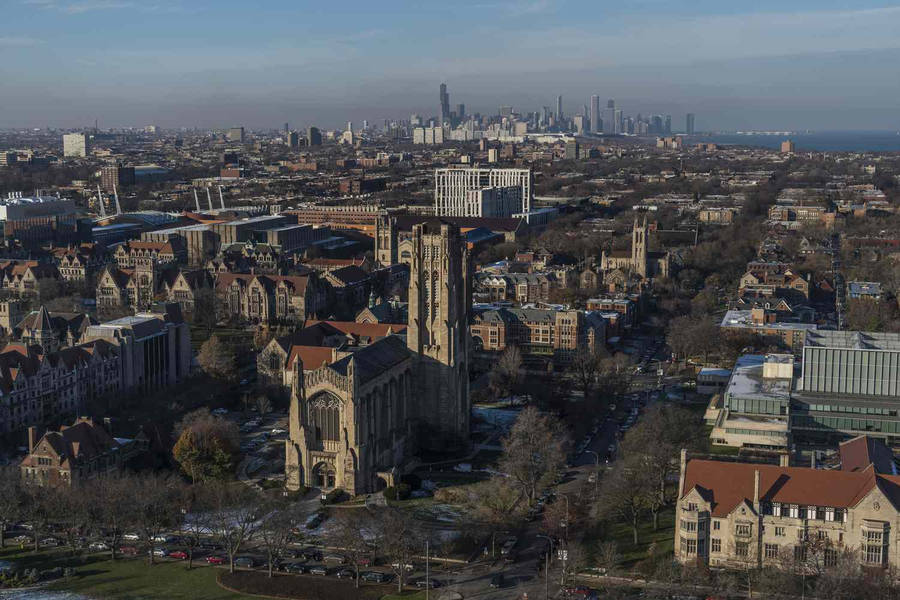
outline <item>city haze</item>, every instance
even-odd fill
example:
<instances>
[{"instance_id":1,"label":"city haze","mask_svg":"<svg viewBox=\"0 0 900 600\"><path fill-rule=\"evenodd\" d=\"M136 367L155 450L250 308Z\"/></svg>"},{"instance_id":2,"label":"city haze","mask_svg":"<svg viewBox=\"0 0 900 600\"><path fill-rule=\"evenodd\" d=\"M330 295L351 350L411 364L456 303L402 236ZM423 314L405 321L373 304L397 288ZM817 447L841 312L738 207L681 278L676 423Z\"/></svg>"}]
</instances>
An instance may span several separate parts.
<instances>
[{"instance_id":1,"label":"city haze","mask_svg":"<svg viewBox=\"0 0 900 600\"><path fill-rule=\"evenodd\" d=\"M447 81L453 103L464 102L470 112L495 113L502 103L527 111L551 104L562 93L567 114L579 112L592 93L615 100L630 113L664 112L682 122L686 112L698 113L697 130L744 129L896 129L897 78L892 76L900 51L895 32L900 21L900 7L876 2L758 2L751 8L730 3L637 1L615 6L575 0L541 0L526 2L460 2L451 6L400 2L330 4L271 2L262 11L237 2L160 0L150 3L113 0L13 0L4 10L6 24L0 42L7 59L0 68L5 100L0 127L33 126L84 127L99 119L102 126L216 127L239 123L252 128L277 127L284 122L338 127L351 120L395 118L438 113L437 84Z\"/></svg>"}]
</instances>

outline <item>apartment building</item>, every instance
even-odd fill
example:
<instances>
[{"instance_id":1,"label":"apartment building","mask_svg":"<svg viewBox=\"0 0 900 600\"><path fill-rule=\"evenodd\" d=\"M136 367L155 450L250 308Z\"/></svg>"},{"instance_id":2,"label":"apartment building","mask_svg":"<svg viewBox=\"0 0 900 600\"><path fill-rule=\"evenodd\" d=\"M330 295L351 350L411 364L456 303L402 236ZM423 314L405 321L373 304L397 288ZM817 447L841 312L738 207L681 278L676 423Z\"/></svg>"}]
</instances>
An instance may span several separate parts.
<instances>
[{"instance_id":1,"label":"apartment building","mask_svg":"<svg viewBox=\"0 0 900 600\"><path fill-rule=\"evenodd\" d=\"M864 568L900 567L900 541L896 524L900 518L900 499L896 492L900 483L891 451L875 440L863 435L840 445L840 470L790 466L785 455L779 465L692 459L682 449L674 547L676 561L687 564L703 563L715 567L793 566L814 563L825 568L836 565L840 552L850 551Z\"/></svg>"},{"instance_id":2,"label":"apartment building","mask_svg":"<svg viewBox=\"0 0 900 600\"><path fill-rule=\"evenodd\" d=\"M534 309L503 309L483 311L474 315L470 328L475 349L492 352L501 352L509 346L516 346L525 354L551 356L562 361L569 360L581 347L594 351L604 345L606 340L606 322L600 315L573 310L565 311Z\"/></svg>"},{"instance_id":3,"label":"apartment building","mask_svg":"<svg viewBox=\"0 0 900 600\"><path fill-rule=\"evenodd\" d=\"M556 286L556 279L553 274L535 273L505 273L507 274L479 276L478 281L479 291L487 296L491 302L506 301L525 303L550 302L550 291Z\"/></svg>"},{"instance_id":4,"label":"apartment building","mask_svg":"<svg viewBox=\"0 0 900 600\"><path fill-rule=\"evenodd\" d=\"M484 216L510 217L514 214L526 214L530 212L533 198L533 175L530 169L444 168L435 170L435 214L439 216L470 217L479 215L470 214L474 206L485 199L480 195L470 196L469 192L491 188L503 188L514 187L519 189L520 204L512 213L500 215L483 215ZM494 204L507 206L511 192L490 192L496 196Z\"/></svg>"}]
</instances>

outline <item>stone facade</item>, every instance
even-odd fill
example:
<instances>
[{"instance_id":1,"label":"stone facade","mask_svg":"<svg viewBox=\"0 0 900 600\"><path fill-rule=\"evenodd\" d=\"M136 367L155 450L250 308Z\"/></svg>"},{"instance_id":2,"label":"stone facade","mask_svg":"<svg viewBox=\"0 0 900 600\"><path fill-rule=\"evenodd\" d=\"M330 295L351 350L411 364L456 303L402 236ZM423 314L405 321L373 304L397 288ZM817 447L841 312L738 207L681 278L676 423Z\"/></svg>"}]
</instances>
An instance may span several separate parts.
<instances>
[{"instance_id":1,"label":"stone facade","mask_svg":"<svg viewBox=\"0 0 900 600\"><path fill-rule=\"evenodd\" d=\"M334 360L314 369L305 369L300 356L295 358L289 422L291 435L286 444L286 477L289 490L305 485L327 490L340 488L352 494L371 492L393 484L423 446L447 449L467 442L469 429L468 358L467 320L470 303L468 253L458 227L434 220L413 227L413 256L409 289L409 321L405 336L390 335Z\"/></svg>"}]
</instances>

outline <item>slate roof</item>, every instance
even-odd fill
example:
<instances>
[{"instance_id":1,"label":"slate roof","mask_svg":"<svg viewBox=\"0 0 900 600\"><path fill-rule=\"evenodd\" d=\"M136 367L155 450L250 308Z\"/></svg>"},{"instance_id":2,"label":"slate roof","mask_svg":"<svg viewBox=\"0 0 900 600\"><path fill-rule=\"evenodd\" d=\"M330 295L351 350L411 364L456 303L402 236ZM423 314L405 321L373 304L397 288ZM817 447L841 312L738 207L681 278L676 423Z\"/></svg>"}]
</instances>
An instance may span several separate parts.
<instances>
[{"instance_id":1,"label":"slate roof","mask_svg":"<svg viewBox=\"0 0 900 600\"><path fill-rule=\"evenodd\" d=\"M333 363L328 367L343 376L347 376L350 360L354 361L355 374L360 383L364 383L380 375L411 357L411 353L404 339L398 336L391 335L358 350L352 354Z\"/></svg>"}]
</instances>

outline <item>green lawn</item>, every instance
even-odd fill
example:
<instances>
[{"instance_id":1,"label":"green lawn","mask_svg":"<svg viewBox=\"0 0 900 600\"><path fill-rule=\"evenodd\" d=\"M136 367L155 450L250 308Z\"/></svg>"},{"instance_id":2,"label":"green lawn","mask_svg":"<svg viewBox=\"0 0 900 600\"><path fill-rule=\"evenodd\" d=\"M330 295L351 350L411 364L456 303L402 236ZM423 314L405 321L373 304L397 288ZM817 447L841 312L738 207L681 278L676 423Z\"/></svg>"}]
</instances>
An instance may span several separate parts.
<instances>
[{"instance_id":1,"label":"green lawn","mask_svg":"<svg viewBox=\"0 0 900 600\"><path fill-rule=\"evenodd\" d=\"M401 595L395 594L386 595L380 600L424 600L426 596L424 590L422 591L413 591L405 592ZM437 593L433 591L429 597L436 597Z\"/></svg>"},{"instance_id":2,"label":"green lawn","mask_svg":"<svg viewBox=\"0 0 900 600\"><path fill-rule=\"evenodd\" d=\"M66 550L45 550L35 554L27 550L8 547L0 553L0 557L24 568L36 568L40 570L70 566L75 568L77 574L67 581L60 580L50 585L49 589L70 591L105 600L246 600L253 596L230 593L219 587L216 581L217 568L200 566L188 571L185 563L177 562L157 563L151 567L145 559L120 559L114 562L107 559L106 555L71 556Z\"/></svg>"},{"instance_id":3,"label":"green lawn","mask_svg":"<svg viewBox=\"0 0 900 600\"><path fill-rule=\"evenodd\" d=\"M628 569L641 560L648 558L648 551L651 545L655 543L653 556L669 555L673 554L675 513L674 506L669 506L659 515L659 527L658 531L653 531L652 522L649 516L640 523L638 529L639 544L633 544L633 533L629 524L623 523L611 523L607 532L602 541L614 541L622 558L621 566Z\"/></svg>"}]
</instances>

